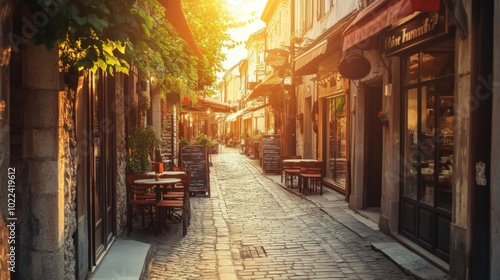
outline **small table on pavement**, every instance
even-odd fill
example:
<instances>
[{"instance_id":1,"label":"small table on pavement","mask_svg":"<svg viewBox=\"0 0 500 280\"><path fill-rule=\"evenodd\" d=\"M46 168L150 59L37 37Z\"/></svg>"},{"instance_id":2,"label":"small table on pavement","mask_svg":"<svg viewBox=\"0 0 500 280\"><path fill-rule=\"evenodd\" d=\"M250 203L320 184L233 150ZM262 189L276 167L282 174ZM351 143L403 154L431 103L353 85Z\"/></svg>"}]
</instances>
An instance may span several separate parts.
<instances>
[{"instance_id":1,"label":"small table on pavement","mask_svg":"<svg viewBox=\"0 0 500 280\"><path fill-rule=\"evenodd\" d=\"M165 171L160 174L162 175L182 175L186 174L185 171ZM153 176L157 174L154 172L148 172L145 174Z\"/></svg>"},{"instance_id":2,"label":"small table on pavement","mask_svg":"<svg viewBox=\"0 0 500 280\"><path fill-rule=\"evenodd\" d=\"M140 185L163 185L161 186L166 185L173 184L181 182L181 179L177 178L159 178L157 181L155 177L150 179L142 179L134 180L134 183ZM162 198L162 192L161 187L157 187L156 190L156 201L160 201Z\"/></svg>"},{"instance_id":3,"label":"small table on pavement","mask_svg":"<svg viewBox=\"0 0 500 280\"><path fill-rule=\"evenodd\" d=\"M316 159L287 159L283 160L283 162L292 163L309 162L315 162L318 160Z\"/></svg>"}]
</instances>

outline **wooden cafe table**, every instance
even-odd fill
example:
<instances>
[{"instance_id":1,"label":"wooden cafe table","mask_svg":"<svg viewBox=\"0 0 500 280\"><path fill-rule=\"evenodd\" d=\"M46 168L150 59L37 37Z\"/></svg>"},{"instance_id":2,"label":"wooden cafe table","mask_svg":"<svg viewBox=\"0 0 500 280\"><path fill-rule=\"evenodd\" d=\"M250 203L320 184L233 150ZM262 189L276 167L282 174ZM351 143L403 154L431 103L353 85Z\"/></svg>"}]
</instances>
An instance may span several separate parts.
<instances>
[{"instance_id":1,"label":"wooden cafe table","mask_svg":"<svg viewBox=\"0 0 500 280\"><path fill-rule=\"evenodd\" d=\"M152 178L148 179L142 179L134 180L134 183L138 185L147 185L156 186L156 201L158 201L162 200L163 193L162 192L162 188L157 186L160 186L164 186L181 182L181 179L177 178L159 178L158 180L155 178Z\"/></svg>"},{"instance_id":2,"label":"wooden cafe table","mask_svg":"<svg viewBox=\"0 0 500 280\"><path fill-rule=\"evenodd\" d=\"M185 171L164 171L160 174L163 175L182 175L186 174ZM152 176L156 175L156 173L154 172L148 172L145 174Z\"/></svg>"},{"instance_id":3,"label":"wooden cafe table","mask_svg":"<svg viewBox=\"0 0 500 280\"><path fill-rule=\"evenodd\" d=\"M282 166L287 166L294 170L290 170L290 172L285 172L285 187L287 183L287 176L290 176L290 188L293 188L293 178L294 176L298 176L298 174L300 171L300 163L303 162L317 162L317 160L315 159L284 159L282 162Z\"/></svg>"},{"instance_id":4,"label":"wooden cafe table","mask_svg":"<svg viewBox=\"0 0 500 280\"><path fill-rule=\"evenodd\" d=\"M284 160L283 161L283 162L288 163L292 163L309 162L316 162L319 160L315 159L286 159Z\"/></svg>"}]
</instances>

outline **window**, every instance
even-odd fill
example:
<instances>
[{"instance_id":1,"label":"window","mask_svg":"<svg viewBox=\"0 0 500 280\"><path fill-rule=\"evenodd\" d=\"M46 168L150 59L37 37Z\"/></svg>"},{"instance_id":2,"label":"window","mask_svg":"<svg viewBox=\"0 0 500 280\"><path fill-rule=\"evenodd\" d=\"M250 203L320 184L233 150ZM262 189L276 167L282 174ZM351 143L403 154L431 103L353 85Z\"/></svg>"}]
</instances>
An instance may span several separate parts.
<instances>
[{"instance_id":1,"label":"window","mask_svg":"<svg viewBox=\"0 0 500 280\"><path fill-rule=\"evenodd\" d=\"M327 100L327 108L328 114L327 118L328 122L327 132L328 138L326 169L326 178L331 180L343 188L345 188L346 172L347 135L346 116L347 111L346 100L346 96L342 95Z\"/></svg>"},{"instance_id":2,"label":"window","mask_svg":"<svg viewBox=\"0 0 500 280\"><path fill-rule=\"evenodd\" d=\"M305 31L309 30L312 26L313 20L313 1L305 1L305 18L304 16L305 22L304 26L305 28L304 32Z\"/></svg>"},{"instance_id":3,"label":"window","mask_svg":"<svg viewBox=\"0 0 500 280\"><path fill-rule=\"evenodd\" d=\"M330 10L333 6L333 1L335 0L318 0L317 11L318 11L317 16L318 20L321 19L326 12L330 11Z\"/></svg>"}]
</instances>

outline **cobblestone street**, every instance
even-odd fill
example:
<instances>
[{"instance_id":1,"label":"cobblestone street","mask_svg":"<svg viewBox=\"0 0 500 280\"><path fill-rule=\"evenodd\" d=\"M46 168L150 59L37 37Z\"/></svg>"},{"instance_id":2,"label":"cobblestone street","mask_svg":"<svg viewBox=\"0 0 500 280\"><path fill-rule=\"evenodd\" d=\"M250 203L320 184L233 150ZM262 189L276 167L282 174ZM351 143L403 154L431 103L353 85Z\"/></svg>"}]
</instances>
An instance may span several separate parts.
<instances>
[{"instance_id":1,"label":"cobblestone street","mask_svg":"<svg viewBox=\"0 0 500 280\"><path fill-rule=\"evenodd\" d=\"M163 229L162 233L155 237L151 230L143 230L136 227L128 238L152 244L152 255L143 279L220 279L224 280L241 279L412 279L379 252L373 250L370 245L373 242L384 242L390 238L368 226L347 209L342 196L328 189L322 199L328 199L322 206L312 202L320 195L313 194L303 197L291 192L261 173L256 161L240 154L238 149L223 148L223 152L212 156L213 165L210 169L211 189L211 197L192 197L192 217L187 236L183 238L181 224L170 224L168 230Z\"/></svg>"}]
</instances>

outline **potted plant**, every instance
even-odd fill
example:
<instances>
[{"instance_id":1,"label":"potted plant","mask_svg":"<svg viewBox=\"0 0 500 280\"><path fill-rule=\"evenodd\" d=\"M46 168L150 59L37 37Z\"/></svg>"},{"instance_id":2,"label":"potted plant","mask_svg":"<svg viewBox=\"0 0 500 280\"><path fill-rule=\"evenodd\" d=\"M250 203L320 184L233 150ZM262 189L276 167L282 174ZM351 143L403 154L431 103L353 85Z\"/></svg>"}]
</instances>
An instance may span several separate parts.
<instances>
[{"instance_id":1,"label":"potted plant","mask_svg":"<svg viewBox=\"0 0 500 280\"><path fill-rule=\"evenodd\" d=\"M379 119L382 126L388 126L389 124L389 120L387 118L387 114L388 116L387 112L381 111L378 114L378 119Z\"/></svg>"},{"instance_id":2,"label":"potted plant","mask_svg":"<svg viewBox=\"0 0 500 280\"><path fill-rule=\"evenodd\" d=\"M147 126L145 127L139 127L133 128L129 136L128 143L128 147L129 151L127 155L127 174L143 174L150 170L151 166L149 155L149 151L153 150L160 145L160 140L152 126Z\"/></svg>"},{"instance_id":3,"label":"potted plant","mask_svg":"<svg viewBox=\"0 0 500 280\"><path fill-rule=\"evenodd\" d=\"M212 142L210 138L206 135L204 133L200 133L197 138L196 140L196 144L205 146L207 153L209 156L209 163L210 167L212 165L211 156L211 152Z\"/></svg>"},{"instance_id":4,"label":"potted plant","mask_svg":"<svg viewBox=\"0 0 500 280\"><path fill-rule=\"evenodd\" d=\"M210 147L212 145L212 141L211 140L208 136L203 133L200 133L197 138L196 140L197 144L202 145L206 145L204 146Z\"/></svg>"},{"instance_id":5,"label":"potted plant","mask_svg":"<svg viewBox=\"0 0 500 280\"><path fill-rule=\"evenodd\" d=\"M179 142L180 147L181 146L190 145L190 142L187 138L183 137L182 137Z\"/></svg>"}]
</instances>

